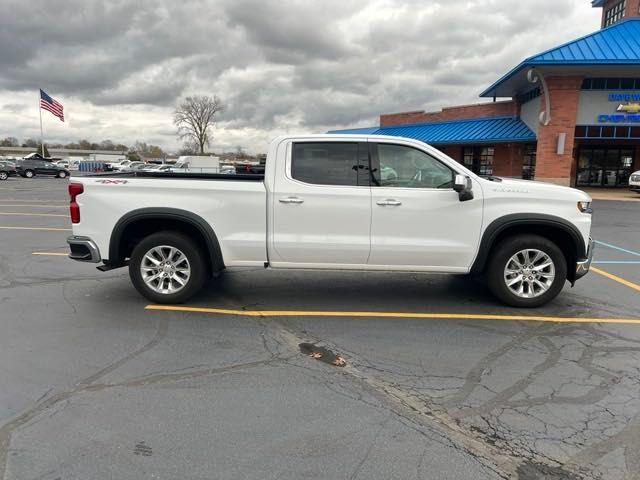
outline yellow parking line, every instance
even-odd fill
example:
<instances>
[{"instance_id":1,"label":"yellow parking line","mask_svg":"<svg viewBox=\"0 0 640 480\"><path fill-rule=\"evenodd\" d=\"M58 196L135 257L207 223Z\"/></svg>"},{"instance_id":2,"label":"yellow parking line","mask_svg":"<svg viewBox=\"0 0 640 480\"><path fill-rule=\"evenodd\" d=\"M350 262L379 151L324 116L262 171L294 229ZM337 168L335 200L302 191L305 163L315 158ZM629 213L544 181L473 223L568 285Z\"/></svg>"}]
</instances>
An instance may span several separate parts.
<instances>
[{"instance_id":1,"label":"yellow parking line","mask_svg":"<svg viewBox=\"0 0 640 480\"><path fill-rule=\"evenodd\" d=\"M69 217L69 215L55 214L47 214L31 213L9 212L0 212L0 215L11 216L31 216L52 217Z\"/></svg>"},{"instance_id":2,"label":"yellow parking line","mask_svg":"<svg viewBox=\"0 0 640 480\"><path fill-rule=\"evenodd\" d=\"M620 277L607 272L598 268L591 266L591 270L598 274L615 281L635 290L640 292L640 285L637 284Z\"/></svg>"},{"instance_id":3,"label":"yellow parking line","mask_svg":"<svg viewBox=\"0 0 640 480\"><path fill-rule=\"evenodd\" d=\"M290 316L323 317L358 317L391 318L445 319L484 320L529 321L564 323L609 323L640 324L640 318L599 318L577 317L541 316L531 315L504 315L453 313L429 313L407 312L383 312L347 311L261 310L246 310L211 308L168 305L147 305L145 309L152 310L191 312L258 317L286 317Z\"/></svg>"},{"instance_id":4,"label":"yellow parking line","mask_svg":"<svg viewBox=\"0 0 640 480\"><path fill-rule=\"evenodd\" d=\"M72 231L72 229L66 228L61 228L39 227L30 227L8 226L0 226L0 229L11 230L29 230L52 231Z\"/></svg>"},{"instance_id":5,"label":"yellow parking line","mask_svg":"<svg viewBox=\"0 0 640 480\"><path fill-rule=\"evenodd\" d=\"M41 208L67 208L70 206L68 205L57 205L41 204L37 205L33 204L15 204L11 203L13 204L0 204L0 207L20 207Z\"/></svg>"},{"instance_id":6,"label":"yellow parking line","mask_svg":"<svg viewBox=\"0 0 640 480\"><path fill-rule=\"evenodd\" d=\"M32 255L49 256L68 256L68 253L60 252L32 252Z\"/></svg>"}]
</instances>

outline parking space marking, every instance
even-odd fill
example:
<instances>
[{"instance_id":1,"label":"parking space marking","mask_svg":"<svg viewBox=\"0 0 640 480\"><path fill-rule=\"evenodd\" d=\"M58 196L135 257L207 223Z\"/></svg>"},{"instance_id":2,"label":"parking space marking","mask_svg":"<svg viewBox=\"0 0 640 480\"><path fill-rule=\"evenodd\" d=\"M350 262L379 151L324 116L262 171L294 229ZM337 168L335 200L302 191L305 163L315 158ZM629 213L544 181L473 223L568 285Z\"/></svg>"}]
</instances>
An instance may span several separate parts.
<instances>
[{"instance_id":1,"label":"parking space marking","mask_svg":"<svg viewBox=\"0 0 640 480\"><path fill-rule=\"evenodd\" d=\"M10 212L0 212L0 215L9 216L29 216L50 217L69 217L69 215L57 214L50 214L32 213Z\"/></svg>"},{"instance_id":2,"label":"parking space marking","mask_svg":"<svg viewBox=\"0 0 640 480\"><path fill-rule=\"evenodd\" d=\"M40 205L30 204L0 204L0 207L9 207L13 208L20 207L41 208L69 208L69 205L54 205L44 204Z\"/></svg>"},{"instance_id":3,"label":"parking space marking","mask_svg":"<svg viewBox=\"0 0 640 480\"><path fill-rule=\"evenodd\" d=\"M145 306L146 310L189 312L242 316L261 317L356 317L389 318L443 319L479 320L524 321L532 321L558 323L605 323L640 324L640 318L599 318L522 315L500 315L452 313L388 312L346 311L264 310L247 310L195 307L171 305L153 305Z\"/></svg>"},{"instance_id":4,"label":"parking space marking","mask_svg":"<svg viewBox=\"0 0 640 480\"><path fill-rule=\"evenodd\" d=\"M592 266L591 270L598 274L631 288L640 292L640 285L627 280L618 276Z\"/></svg>"},{"instance_id":5,"label":"parking space marking","mask_svg":"<svg viewBox=\"0 0 640 480\"><path fill-rule=\"evenodd\" d=\"M0 229L9 230L28 230L51 231L72 231L72 229L68 228L63 228L41 227L31 227L9 226L0 226Z\"/></svg>"},{"instance_id":6,"label":"parking space marking","mask_svg":"<svg viewBox=\"0 0 640 480\"><path fill-rule=\"evenodd\" d=\"M594 240L595 243L603 246L623 252L633 255L638 256L640 256L640 252L633 251L628 249L611 244L596 240Z\"/></svg>"},{"instance_id":7,"label":"parking space marking","mask_svg":"<svg viewBox=\"0 0 640 480\"><path fill-rule=\"evenodd\" d=\"M60 252L32 252L32 255L47 256L68 256L68 253Z\"/></svg>"}]
</instances>

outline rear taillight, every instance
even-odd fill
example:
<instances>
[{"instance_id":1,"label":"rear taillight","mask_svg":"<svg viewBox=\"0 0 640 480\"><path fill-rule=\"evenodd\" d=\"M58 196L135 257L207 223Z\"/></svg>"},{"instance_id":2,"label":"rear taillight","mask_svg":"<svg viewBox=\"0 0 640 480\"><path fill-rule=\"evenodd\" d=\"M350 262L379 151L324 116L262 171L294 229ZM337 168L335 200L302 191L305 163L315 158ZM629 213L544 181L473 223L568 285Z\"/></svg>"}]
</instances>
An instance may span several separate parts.
<instances>
[{"instance_id":1,"label":"rear taillight","mask_svg":"<svg viewBox=\"0 0 640 480\"><path fill-rule=\"evenodd\" d=\"M77 196L83 193L84 189L83 185L79 183L69 183L68 188L70 199L70 215L72 223L76 224L80 222L80 208L76 200Z\"/></svg>"}]
</instances>

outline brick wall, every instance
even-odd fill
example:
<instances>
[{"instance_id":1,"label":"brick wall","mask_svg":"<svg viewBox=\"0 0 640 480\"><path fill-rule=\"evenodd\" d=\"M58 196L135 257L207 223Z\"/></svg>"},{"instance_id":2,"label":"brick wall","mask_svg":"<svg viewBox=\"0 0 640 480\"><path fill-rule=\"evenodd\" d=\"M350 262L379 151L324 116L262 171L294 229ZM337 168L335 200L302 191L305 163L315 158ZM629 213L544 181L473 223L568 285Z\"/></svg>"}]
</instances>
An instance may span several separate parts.
<instances>
[{"instance_id":1,"label":"brick wall","mask_svg":"<svg viewBox=\"0 0 640 480\"><path fill-rule=\"evenodd\" d=\"M462 164L462 145L444 145L442 146L437 146L438 149L453 159Z\"/></svg>"},{"instance_id":2,"label":"brick wall","mask_svg":"<svg viewBox=\"0 0 640 480\"><path fill-rule=\"evenodd\" d=\"M499 116L517 116L520 112L516 101L500 101L487 103L450 107L444 108L438 112L414 111L380 115L380 126L386 126L417 123L422 123L444 121L471 118L479 118Z\"/></svg>"},{"instance_id":3,"label":"brick wall","mask_svg":"<svg viewBox=\"0 0 640 480\"><path fill-rule=\"evenodd\" d=\"M583 77L571 76L559 77L561 76L546 78L547 82L551 104L551 121L548 126L540 125L538 129L536 179L565 185L569 185L575 179L571 175L574 161L573 157L574 137L579 95ZM557 141L560 133L566 133L564 154L557 155ZM545 109L545 102L541 102L541 110Z\"/></svg>"},{"instance_id":4,"label":"brick wall","mask_svg":"<svg viewBox=\"0 0 640 480\"><path fill-rule=\"evenodd\" d=\"M495 144L494 166L493 171L494 175L499 176L522 178L523 150L524 146L521 144Z\"/></svg>"}]
</instances>

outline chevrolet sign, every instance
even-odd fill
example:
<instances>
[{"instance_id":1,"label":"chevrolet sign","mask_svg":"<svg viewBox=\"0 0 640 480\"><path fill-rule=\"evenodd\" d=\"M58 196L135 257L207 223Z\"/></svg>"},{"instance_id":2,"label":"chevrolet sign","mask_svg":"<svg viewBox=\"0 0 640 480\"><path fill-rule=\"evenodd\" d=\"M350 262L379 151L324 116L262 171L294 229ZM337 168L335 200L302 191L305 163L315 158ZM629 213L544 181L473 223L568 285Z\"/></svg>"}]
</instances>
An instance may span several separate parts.
<instances>
[{"instance_id":1,"label":"chevrolet sign","mask_svg":"<svg viewBox=\"0 0 640 480\"><path fill-rule=\"evenodd\" d=\"M616 110L617 113L611 114L605 113L598 115L597 119L599 123L640 123L640 93L634 92L623 92L619 93L609 93L608 98L609 102L614 102L618 103Z\"/></svg>"}]
</instances>

